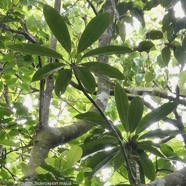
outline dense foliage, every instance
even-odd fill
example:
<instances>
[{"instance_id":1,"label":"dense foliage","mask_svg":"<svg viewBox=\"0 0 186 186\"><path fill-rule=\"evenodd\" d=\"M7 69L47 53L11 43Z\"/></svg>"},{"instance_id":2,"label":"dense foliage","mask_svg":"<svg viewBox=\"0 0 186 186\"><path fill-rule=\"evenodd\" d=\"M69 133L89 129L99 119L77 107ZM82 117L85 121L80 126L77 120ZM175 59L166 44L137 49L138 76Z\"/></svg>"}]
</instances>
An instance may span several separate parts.
<instances>
[{"instance_id":1,"label":"dense foliage","mask_svg":"<svg viewBox=\"0 0 186 186\"><path fill-rule=\"evenodd\" d=\"M53 6L53 2L44 0L2 0L0 4L0 128L0 185L14 185L29 179L23 174L29 169L28 164L32 147L36 142L34 137L44 121L40 116L45 115L42 97L47 94L47 82L52 82L52 99L50 103L50 109L48 125L52 127L67 127L74 123L83 121L93 126L89 131L77 138L72 136L68 138L68 143L55 145L55 148L51 148L43 164L36 168L37 175L33 178L37 181L60 182L64 184L81 185L134 185L138 183L147 183L177 170L180 165L184 166L186 159L185 155L186 151L184 147L186 143L184 112L185 114L186 74L185 66L186 54L186 4L184 0L161 0L115 1L116 8L112 3L114 14L113 18L104 8L104 4L109 2L92 0L62 1L60 14ZM104 102L104 92L99 97L106 109L102 108L96 101L98 93L98 85L100 76L110 85L108 104ZM113 26L111 42L104 46L100 46L100 38L107 30L112 23ZM58 41L56 51L51 48L51 37L52 33ZM109 64L100 60L109 55Z\"/></svg>"}]
</instances>

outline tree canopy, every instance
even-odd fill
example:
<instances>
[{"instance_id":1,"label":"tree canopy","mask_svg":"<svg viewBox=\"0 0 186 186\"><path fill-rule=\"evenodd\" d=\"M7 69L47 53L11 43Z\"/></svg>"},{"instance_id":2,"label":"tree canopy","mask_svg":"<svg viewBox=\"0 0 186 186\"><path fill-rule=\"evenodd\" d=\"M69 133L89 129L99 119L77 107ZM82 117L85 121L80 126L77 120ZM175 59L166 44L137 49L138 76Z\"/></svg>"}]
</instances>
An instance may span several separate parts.
<instances>
[{"instance_id":1,"label":"tree canopy","mask_svg":"<svg viewBox=\"0 0 186 186\"><path fill-rule=\"evenodd\" d=\"M44 185L48 184L63 185L84 185L89 186L130 185L134 186L155 185L170 186L185 185L186 171L185 163L186 159L185 109L186 105L186 71L185 67L186 57L186 0L104 0L67 0L63 1L59 0L48 1L44 0L1 0L0 5L0 135L0 185Z\"/></svg>"}]
</instances>

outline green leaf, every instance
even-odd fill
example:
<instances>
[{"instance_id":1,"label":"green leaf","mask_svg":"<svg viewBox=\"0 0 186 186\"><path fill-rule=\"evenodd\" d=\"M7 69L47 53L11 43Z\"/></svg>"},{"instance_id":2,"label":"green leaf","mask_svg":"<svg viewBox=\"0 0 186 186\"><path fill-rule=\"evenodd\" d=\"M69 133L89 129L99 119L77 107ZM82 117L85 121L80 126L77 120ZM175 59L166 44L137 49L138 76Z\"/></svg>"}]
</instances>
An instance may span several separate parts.
<instances>
[{"instance_id":1,"label":"green leaf","mask_svg":"<svg viewBox=\"0 0 186 186\"><path fill-rule=\"evenodd\" d=\"M75 69L77 76L85 88L87 90L91 93L93 93L95 91L96 85L95 79L94 77L88 69L83 67L79 67Z\"/></svg>"},{"instance_id":2,"label":"green leaf","mask_svg":"<svg viewBox=\"0 0 186 186\"><path fill-rule=\"evenodd\" d=\"M181 0L181 2L182 8L185 14L186 14L186 1L185 0Z\"/></svg>"},{"instance_id":3,"label":"green leaf","mask_svg":"<svg viewBox=\"0 0 186 186\"><path fill-rule=\"evenodd\" d=\"M141 119L143 112L144 105L142 99L140 97L136 97L134 98L133 98L130 104L129 109L128 115L129 129L130 133L134 132L134 131L137 127Z\"/></svg>"},{"instance_id":4,"label":"green leaf","mask_svg":"<svg viewBox=\"0 0 186 186\"><path fill-rule=\"evenodd\" d=\"M186 71L184 70L185 71L181 71L179 74L179 76L178 85L182 92L185 92L186 88L186 83L185 85L186 79Z\"/></svg>"},{"instance_id":5,"label":"green leaf","mask_svg":"<svg viewBox=\"0 0 186 186\"><path fill-rule=\"evenodd\" d=\"M55 87L55 92L58 97L60 97L65 91L72 77L72 70L70 69L63 69L59 71L59 74L56 80Z\"/></svg>"},{"instance_id":6,"label":"green leaf","mask_svg":"<svg viewBox=\"0 0 186 186\"><path fill-rule=\"evenodd\" d=\"M149 52L150 50L154 45L151 41L143 41L141 42L140 42L137 48L138 51L141 52Z\"/></svg>"},{"instance_id":7,"label":"green leaf","mask_svg":"<svg viewBox=\"0 0 186 186\"><path fill-rule=\"evenodd\" d=\"M36 71L32 78L32 82L40 80L48 76L61 69L65 66L64 64L56 62L57 63L54 63L48 64L41 68Z\"/></svg>"},{"instance_id":8,"label":"green leaf","mask_svg":"<svg viewBox=\"0 0 186 186\"><path fill-rule=\"evenodd\" d=\"M129 106L128 99L127 95L124 89L118 84L116 84L115 89L115 98L117 110L119 114L120 119L124 128L127 131L125 132L129 132L128 116L128 110Z\"/></svg>"},{"instance_id":9,"label":"green leaf","mask_svg":"<svg viewBox=\"0 0 186 186\"><path fill-rule=\"evenodd\" d=\"M5 138L4 140L0 140L0 144L3 145L13 147L19 147L19 143L16 143L7 139L7 141Z\"/></svg>"},{"instance_id":10,"label":"green leaf","mask_svg":"<svg viewBox=\"0 0 186 186\"><path fill-rule=\"evenodd\" d=\"M83 51L95 42L101 35L106 29L109 26L110 22L110 14L108 13L104 13L97 16L90 21L83 32L78 44L78 53L81 53Z\"/></svg>"},{"instance_id":11,"label":"green leaf","mask_svg":"<svg viewBox=\"0 0 186 186\"><path fill-rule=\"evenodd\" d=\"M152 72L146 72L145 75L145 79L146 83L149 83L154 80L154 79L156 75Z\"/></svg>"},{"instance_id":12,"label":"green leaf","mask_svg":"<svg viewBox=\"0 0 186 186\"><path fill-rule=\"evenodd\" d=\"M117 69L107 64L99 62L89 62L81 65L93 72L96 73L103 75L109 76L111 78L115 78L121 80L125 79L124 78L123 74Z\"/></svg>"},{"instance_id":13,"label":"green leaf","mask_svg":"<svg viewBox=\"0 0 186 186\"><path fill-rule=\"evenodd\" d=\"M137 134L141 132L151 125L152 124L158 121L159 121L164 118L169 114L177 107L178 103L176 102L168 102L170 103L166 103L159 107L155 109L149 113L144 117L143 118L139 124L136 130L136 132Z\"/></svg>"},{"instance_id":14,"label":"green leaf","mask_svg":"<svg viewBox=\"0 0 186 186\"><path fill-rule=\"evenodd\" d=\"M144 10L150 10L155 7L159 5L159 0L152 0L148 1L144 7Z\"/></svg>"},{"instance_id":15,"label":"green leaf","mask_svg":"<svg viewBox=\"0 0 186 186\"><path fill-rule=\"evenodd\" d=\"M88 159L87 167L91 167L92 169L92 171L86 175L91 176L95 175L98 170L99 170L111 161L119 152L118 153L117 148L116 148L109 151L105 151L99 152L94 155Z\"/></svg>"},{"instance_id":16,"label":"green leaf","mask_svg":"<svg viewBox=\"0 0 186 186\"><path fill-rule=\"evenodd\" d=\"M132 51L133 50L127 47L123 46L109 45L110 46L105 46L94 49L88 52L83 55L83 58L93 56L107 54L107 55L116 54L120 54L131 53Z\"/></svg>"},{"instance_id":17,"label":"green leaf","mask_svg":"<svg viewBox=\"0 0 186 186\"><path fill-rule=\"evenodd\" d=\"M184 47L179 46L178 45L174 51L174 55L179 64L180 64L184 65L186 61L186 52L185 54L186 50Z\"/></svg>"},{"instance_id":18,"label":"green leaf","mask_svg":"<svg viewBox=\"0 0 186 186\"><path fill-rule=\"evenodd\" d=\"M177 157L177 155L172 148L173 147L168 146L170 145L164 144L160 144L160 149L165 156L168 157Z\"/></svg>"},{"instance_id":19,"label":"green leaf","mask_svg":"<svg viewBox=\"0 0 186 186\"><path fill-rule=\"evenodd\" d=\"M157 30L153 30L151 31L146 34L146 38L149 39L155 40L160 39L164 38L163 37L163 33L161 31Z\"/></svg>"},{"instance_id":20,"label":"green leaf","mask_svg":"<svg viewBox=\"0 0 186 186\"><path fill-rule=\"evenodd\" d=\"M89 123L94 125L97 126L101 125L101 126L105 128L109 128L109 125L108 124L99 113L93 112L85 112L87 113L82 113L75 116L77 119L85 120L85 121L89 122Z\"/></svg>"},{"instance_id":21,"label":"green leaf","mask_svg":"<svg viewBox=\"0 0 186 186\"><path fill-rule=\"evenodd\" d=\"M43 10L44 16L46 21L52 32L57 39L65 50L69 53L71 52L71 40L66 23L65 23L64 19L57 10L48 5L44 5Z\"/></svg>"},{"instance_id":22,"label":"green leaf","mask_svg":"<svg viewBox=\"0 0 186 186\"><path fill-rule=\"evenodd\" d=\"M45 56L57 58L63 59L62 58L61 54L60 54L55 51L43 46L41 46L37 44L26 44L22 43L24 44L19 44L9 45L8 47L13 50L21 52L26 53L42 56Z\"/></svg>"},{"instance_id":23,"label":"green leaf","mask_svg":"<svg viewBox=\"0 0 186 186\"><path fill-rule=\"evenodd\" d=\"M72 146L71 148L66 155L66 160L64 164L63 165L63 169L68 169L72 167L77 161L79 161L82 155L82 148L76 145Z\"/></svg>"},{"instance_id":24,"label":"green leaf","mask_svg":"<svg viewBox=\"0 0 186 186\"><path fill-rule=\"evenodd\" d=\"M139 137L139 139L154 138L162 138L167 137L169 136L174 137L179 134L181 134L185 133L179 130L167 130L169 129L165 130L157 129L156 130L148 131L150 132L146 133Z\"/></svg>"},{"instance_id":25,"label":"green leaf","mask_svg":"<svg viewBox=\"0 0 186 186\"><path fill-rule=\"evenodd\" d=\"M141 149L151 153L157 156L164 158L164 154L163 156L162 153L158 151L154 146L153 148L153 143L150 141L142 141L144 142L139 142L138 145L140 149L141 147Z\"/></svg>"},{"instance_id":26,"label":"green leaf","mask_svg":"<svg viewBox=\"0 0 186 186\"><path fill-rule=\"evenodd\" d=\"M140 163L144 172L145 176L150 180L152 180L150 181L154 180L156 175L154 167L152 161L150 160L148 155L143 151L142 150L139 154L140 158Z\"/></svg>"},{"instance_id":27,"label":"green leaf","mask_svg":"<svg viewBox=\"0 0 186 186\"><path fill-rule=\"evenodd\" d=\"M123 20L119 20L118 22L117 20L117 30L118 34L123 42L125 41L126 35L126 28L125 24Z\"/></svg>"},{"instance_id":28,"label":"green leaf","mask_svg":"<svg viewBox=\"0 0 186 186\"><path fill-rule=\"evenodd\" d=\"M162 57L165 64L167 66L170 60L171 56L171 52L169 47L164 47L161 52Z\"/></svg>"}]
</instances>

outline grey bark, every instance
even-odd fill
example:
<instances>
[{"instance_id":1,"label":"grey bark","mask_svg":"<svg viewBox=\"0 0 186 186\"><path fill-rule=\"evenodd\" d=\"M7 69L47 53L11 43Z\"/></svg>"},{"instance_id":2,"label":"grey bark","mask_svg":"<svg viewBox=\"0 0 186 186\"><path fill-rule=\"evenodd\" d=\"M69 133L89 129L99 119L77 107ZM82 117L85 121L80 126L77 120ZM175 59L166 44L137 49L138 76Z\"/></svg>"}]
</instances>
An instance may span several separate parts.
<instances>
[{"instance_id":1,"label":"grey bark","mask_svg":"<svg viewBox=\"0 0 186 186\"><path fill-rule=\"evenodd\" d=\"M184 168L180 170L166 176L164 178L158 179L150 183L145 185L140 185L143 186L186 186L186 167L184 167Z\"/></svg>"},{"instance_id":2,"label":"grey bark","mask_svg":"<svg viewBox=\"0 0 186 186\"><path fill-rule=\"evenodd\" d=\"M44 117L42 120L43 124L39 131L38 130L34 139L34 144L32 149L29 163L29 167L26 173L26 177L33 178L36 174L36 168L44 163L44 160L47 156L51 148L64 144L82 135L91 129L92 125L84 121L78 121L77 123L59 128L52 128L48 126L49 107L52 94L53 78L51 80L49 76L49 80L45 92L45 102L43 107L44 111L42 111ZM109 97L110 93L109 80L105 77L99 76L98 81L98 89L96 97L95 102L101 109L103 111L105 110ZM99 46L109 45L113 32L113 24L112 22L108 29L104 32L100 38L99 42ZM111 1L107 0L105 11L108 11L111 15L112 18L114 13L111 5ZM107 56L99 57L100 62L108 63L109 58ZM90 109L95 111L97 110L93 107ZM54 47L57 45L53 43L51 46ZM59 1L61 0L57 0L55 2ZM104 94L104 99L102 98Z\"/></svg>"}]
</instances>

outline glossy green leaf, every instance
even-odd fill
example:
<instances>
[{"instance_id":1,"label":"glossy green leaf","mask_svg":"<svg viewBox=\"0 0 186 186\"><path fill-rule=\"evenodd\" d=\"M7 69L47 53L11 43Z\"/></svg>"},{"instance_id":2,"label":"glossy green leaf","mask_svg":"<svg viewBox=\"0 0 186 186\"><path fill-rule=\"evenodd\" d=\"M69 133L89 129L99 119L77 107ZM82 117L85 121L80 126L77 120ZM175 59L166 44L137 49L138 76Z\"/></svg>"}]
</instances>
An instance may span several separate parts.
<instances>
[{"instance_id":1,"label":"glossy green leaf","mask_svg":"<svg viewBox=\"0 0 186 186\"><path fill-rule=\"evenodd\" d=\"M169 47L164 47L161 52L162 58L166 66L167 66L171 58L171 52Z\"/></svg>"},{"instance_id":2,"label":"glossy green leaf","mask_svg":"<svg viewBox=\"0 0 186 186\"><path fill-rule=\"evenodd\" d=\"M155 169L151 160L150 160L148 155L143 151L142 150L139 154L140 158L140 162L145 175L148 179L152 181L153 180L154 180L156 175L155 170Z\"/></svg>"},{"instance_id":3,"label":"glossy green leaf","mask_svg":"<svg viewBox=\"0 0 186 186\"><path fill-rule=\"evenodd\" d=\"M63 59L62 58L61 54L60 54L55 51L43 46L41 46L37 44L16 44L12 45L9 45L8 47L13 50L25 53L37 55L41 56L45 56L57 58Z\"/></svg>"},{"instance_id":4,"label":"glossy green leaf","mask_svg":"<svg viewBox=\"0 0 186 186\"><path fill-rule=\"evenodd\" d=\"M107 64L99 62L89 62L81 65L83 66L91 71L95 73L97 73L101 75L105 75L110 77L111 78L115 78L121 80L125 79L124 78L123 74L117 69Z\"/></svg>"},{"instance_id":5,"label":"glossy green leaf","mask_svg":"<svg viewBox=\"0 0 186 186\"><path fill-rule=\"evenodd\" d=\"M110 14L108 13L105 13L98 15L90 21L83 32L78 44L78 53L80 53L90 46L100 37L102 33L106 30L110 23Z\"/></svg>"},{"instance_id":6,"label":"glossy green leaf","mask_svg":"<svg viewBox=\"0 0 186 186\"><path fill-rule=\"evenodd\" d=\"M142 99L140 97L136 97L134 98L133 98L130 104L129 109L128 115L129 129L130 133L134 132L134 131L137 127L141 119L143 112L144 105Z\"/></svg>"},{"instance_id":7,"label":"glossy green leaf","mask_svg":"<svg viewBox=\"0 0 186 186\"><path fill-rule=\"evenodd\" d=\"M32 82L40 80L48 76L61 69L64 67L64 64L60 63L56 63L58 62L54 63L48 64L41 68L36 71L32 78Z\"/></svg>"},{"instance_id":8,"label":"glossy green leaf","mask_svg":"<svg viewBox=\"0 0 186 186\"><path fill-rule=\"evenodd\" d=\"M109 45L110 46L105 46L94 49L88 52L83 55L83 59L84 57L88 57L93 56L106 54L107 55L116 54L120 54L131 53L132 51L133 50L127 47L123 46Z\"/></svg>"},{"instance_id":9,"label":"glossy green leaf","mask_svg":"<svg viewBox=\"0 0 186 186\"><path fill-rule=\"evenodd\" d=\"M138 145L139 149L140 147L141 149L151 153L157 156L164 158L164 155L158 150L154 147L152 142L150 141L142 141L144 142L139 142Z\"/></svg>"},{"instance_id":10,"label":"glossy green leaf","mask_svg":"<svg viewBox=\"0 0 186 186\"><path fill-rule=\"evenodd\" d=\"M56 80L55 87L55 92L58 97L60 97L65 91L72 77L72 70L70 69L62 69L61 71L60 69L58 76Z\"/></svg>"},{"instance_id":11,"label":"glossy green leaf","mask_svg":"<svg viewBox=\"0 0 186 186\"><path fill-rule=\"evenodd\" d=\"M186 61L186 52L185 54L186 50L184 47L179 46L178 45L174 51L174 55L178 62L180 64L184 65Z\"/></svg>"},{"instance_id":12,"label":"glossy green leaf","mask_svg":"<svg viewBox=\"0 0 186 186\"><path fill-rule=\"evenodd\" d=\"M144 117L143 117L136 130L136 132L137 134L141 132L151 125L152 124L158 121L159 121L164 118L169 114L177 107L178 103L176 102L168 102L170 103L166 103L159 107L155 109L149 113Z\"/></svg>"},{"instance_id":13,"label":"glossy green leaf","mask_svg":"<svg viewBox=\"0 0 186 186\"><path fill-rule=\"evenodd\" d=\"M163 37L163 33L161 31L157 30L153 30L151 31L146 34L146 38L149 39L155 40L160 39L164 38Z\"/></svg>"},{"instance_id":14,"label":"glossy green leaf","mask_svg":"<svg viewBox=\"0 0 186 186\"><path fill-rule=\"evenodd\" d=\"M93 125L98 126L100 125L105 128L109 128L109 125L108 124L99 113L93 112L85 112L87 113L83 113L76 115L76 118L79 119L84 120L88 122Z\"/></svg>"},{"instance_id":15,"label":"glossy green leaf","mask_svg":"<svg viewBox=\"0 0 186 186\"><path fill-rule=\"evenodd\" d=\"M119 114L120 119L124 128L127 131L125 132L129 132L128 115L128 110L129 106L128 99L127 95L124 89L118 84L116 84L115 89L115 97L116 107Z\"/></svg>"},{"instance_id":16,"label":"glossy green leaf","mask_svg":"<svg viewBox=\"0 0 186 186\"><path fill-rule=\"evenodd\" d=\"M91 93L93 93L95 91L96 85L95 79L94 77L88 69L83 67L79 67L75 69L77 76L83 85L85 89L89 91Z\"/></svg>"},{"instance_id":17,"label":"glossy green leaf","mask_svg":"<svg viewBox=\"0 0 186 186\"><path fill-rule=\"evenodd\" d=\"M154 45L151 41L143 41L141 42L140 42L137 48L138 51L141 52L149 52L150 50Z\"/></svg>"},{"instance_id":18,"label":"glossy green leaf","mask_svg":"<svg viewBox=\"0 0 186 186\"><path fill-rule=\"evenodd\" d=\"M157 129L156 130L148 131L150 132L146 133L139 137L139 139L154 138L162 138L167 137L169 136L174 137L179 134L181 134L185 133L179 130L167 130L169 129L165 130Z\"/></svg>"},{"instance_id":19,"label":"glossy green leaf","mask_svg":"<svg viewBox=\"0 0 186 186\"><path fill-rule=\"evenodd\" d=\"M46 21L52 32L60 43L65 50L69 53L71 52L71 41L67 26L64 20L64 19L57 10L48 5L44 5L43 10L44 16Z\"/></svg>"}]
</instances>

